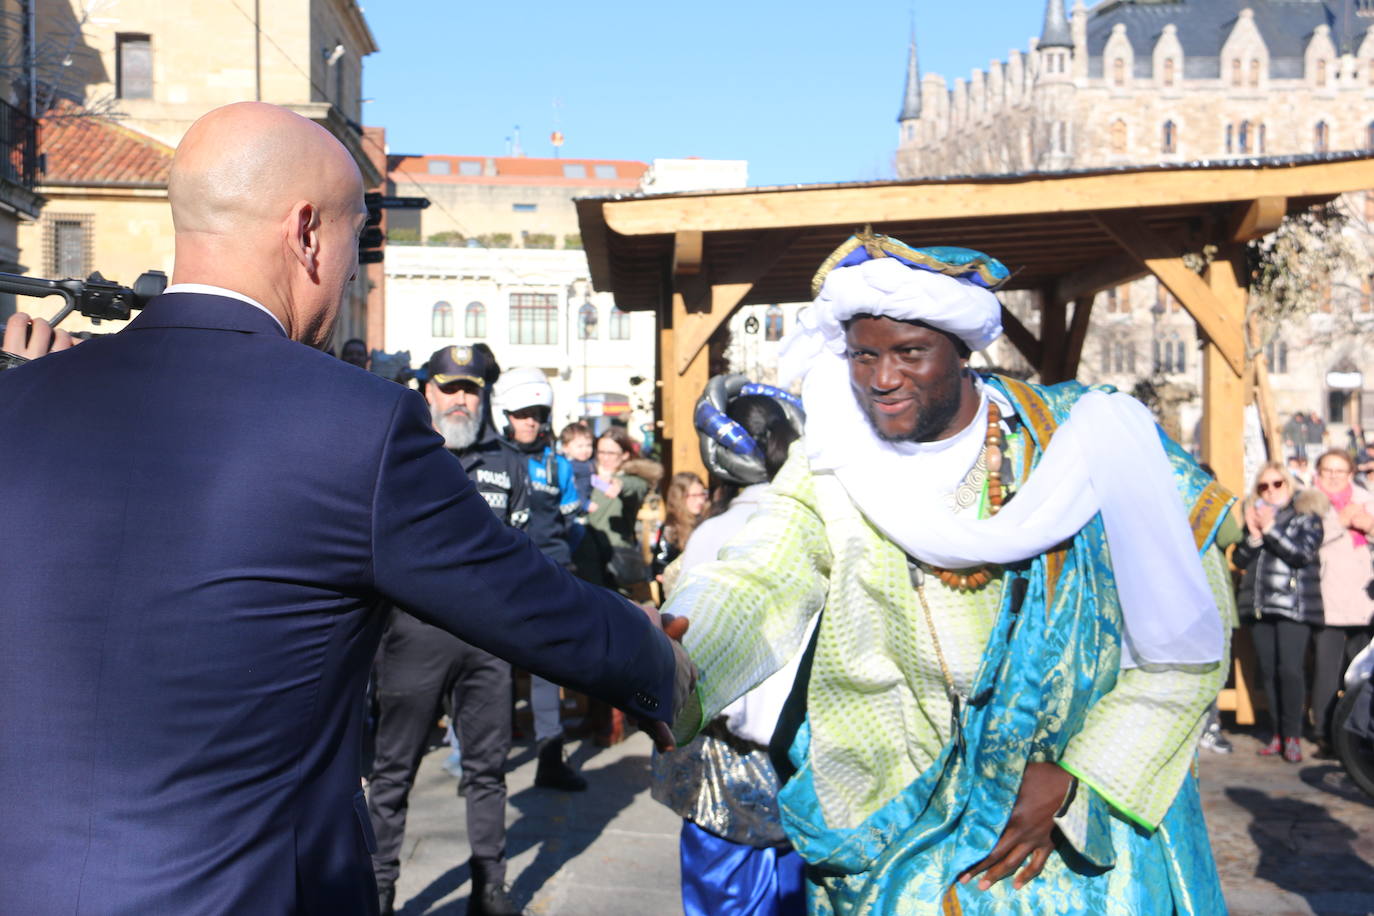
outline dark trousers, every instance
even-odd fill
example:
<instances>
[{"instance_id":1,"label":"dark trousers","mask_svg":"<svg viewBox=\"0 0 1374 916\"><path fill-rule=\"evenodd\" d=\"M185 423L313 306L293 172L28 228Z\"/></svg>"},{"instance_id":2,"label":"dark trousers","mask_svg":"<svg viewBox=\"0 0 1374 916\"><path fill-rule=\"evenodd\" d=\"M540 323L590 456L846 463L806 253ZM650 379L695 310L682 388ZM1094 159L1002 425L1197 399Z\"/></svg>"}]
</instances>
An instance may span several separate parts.
<instances>
[{"instance_id":1,"label":"dark trousers","mask_svg":"<svg viewBox=\"0 0 1374 916\"><path fill-rule=\"evenodd\" d=\"M1305 656L1312 629L1310 625L1278 617L1267 617L1250 625L1274 734L1283 737L1301 738L1306 697L1304 668Z\"/></svg>"},{"instance_id":2,"label":"dark trousers","mask_svg":"<svg viewBox=\"0 0 1374 916\"><path fill-rule=\"evenodd\" d=\"M1315 663L1312 690L1312 706L1315 734L1319 741L1329 738L1330 732L1329 726L1345 671L1351 660L1370 642L1368 627L1321 626L1315 629L1313 636Z\"/></svg>"},{"instance_id":3,"label":"dark trousers","mask_svg":"<svg viewBox=\"0 0 1374 916\"><path fill-rule=\"evenodd\" d=\"M444 698L451 695L455 730L462 750L462 766L474 884L500 884L505 880L505 762L511 746L511 671L509 663L401 612L397 612L382 642L377 665L377 690L379 713L374 764L368 790L368 805L377 842L373 863L379 888L393 887L397 879L410 790Z\"/></svg>"}]
</instances>

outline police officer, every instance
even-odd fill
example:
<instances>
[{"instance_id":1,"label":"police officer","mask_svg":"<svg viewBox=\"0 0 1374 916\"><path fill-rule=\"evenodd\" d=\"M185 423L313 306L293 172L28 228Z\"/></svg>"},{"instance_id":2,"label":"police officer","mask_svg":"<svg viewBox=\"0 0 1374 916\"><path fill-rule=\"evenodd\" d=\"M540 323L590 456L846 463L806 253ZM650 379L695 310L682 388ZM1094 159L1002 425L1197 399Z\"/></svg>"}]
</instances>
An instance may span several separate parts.
<instances>
[{"instance_id":1,"label":"police officer","mask_svg":"<svg viewBox=\"0 0 1374 916\"><path fill-rule=\"evenodd\" d=\"M494 385L493 414L502 432L502 442L520 460L525 462L528 481L526 532L546 556L573 571L572 554L583 528L575 522L581 506L570 461L553 451L550 425L554 393L543 370L534 367L509 368ZM529 694L539 755L534 785L566 791L584 791L588 783L565 762L559 686L532 674Z\"/></svg>"},{"instance_id":2,"label":"police officer","mask_svg":"<svg viewBox=\"0 0 1374 916\"><path fill-rule=\"evenodd\" d=\"M368 792L368 805L378 845L373 859L383 916L392 913L410 789L443 701L451 696L453 720L462 750L462 787L466 802L472 885L468 916L508 916L519 913L505 885L505 762L511 746L510 691L510 664L397 609L382 640L377 663L378 720L375 759ZM493 512L507 524L521 522L527 482L523 459L501 445L490 426L489 390L500 371L488 350L453 345L435 352L427 364L424 392L435 426Z\"/></svg>"}]
</instances>

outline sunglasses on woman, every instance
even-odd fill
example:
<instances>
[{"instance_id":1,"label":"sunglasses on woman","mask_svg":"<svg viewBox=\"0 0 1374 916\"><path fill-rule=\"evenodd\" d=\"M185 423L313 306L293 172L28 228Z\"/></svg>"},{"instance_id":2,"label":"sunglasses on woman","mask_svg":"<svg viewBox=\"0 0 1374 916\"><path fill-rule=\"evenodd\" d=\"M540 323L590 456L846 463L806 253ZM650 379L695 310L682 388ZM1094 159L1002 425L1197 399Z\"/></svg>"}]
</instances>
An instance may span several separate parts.
<instances>
[{"instance_id":1,"label":"sunglasses on woman","mask_svg":"<svg viewBox=\"0 0 1374 916\"><path fill-rule=\"evenodd\" d=\"M1257 486L1257 492L1262 495L1272 489L1277 491L1285 487L1286 483L1283 481L1277 481L1273 482L1260 482Z\"/></svg>"}]
</instances>

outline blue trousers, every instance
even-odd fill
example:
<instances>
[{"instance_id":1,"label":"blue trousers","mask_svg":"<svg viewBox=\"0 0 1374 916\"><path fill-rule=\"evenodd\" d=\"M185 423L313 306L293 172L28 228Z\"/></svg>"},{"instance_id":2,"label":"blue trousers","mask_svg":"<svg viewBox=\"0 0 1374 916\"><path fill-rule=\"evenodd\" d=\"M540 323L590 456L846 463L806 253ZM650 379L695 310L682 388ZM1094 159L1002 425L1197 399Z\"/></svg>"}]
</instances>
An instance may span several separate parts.
<instances>
[{"instance_id":1,"label":"blue trousers","mask_svg":"<svg viewBox=\"0 0 1374 916\"><path fill-rule=\"evenodd\" d=\"M745 846L718 837L684 820L680 840L680 852L683 907L686 916L801 916L806 913L806 897L804 885L804 862L795 851Z\"/></svg>"}]
</instances>

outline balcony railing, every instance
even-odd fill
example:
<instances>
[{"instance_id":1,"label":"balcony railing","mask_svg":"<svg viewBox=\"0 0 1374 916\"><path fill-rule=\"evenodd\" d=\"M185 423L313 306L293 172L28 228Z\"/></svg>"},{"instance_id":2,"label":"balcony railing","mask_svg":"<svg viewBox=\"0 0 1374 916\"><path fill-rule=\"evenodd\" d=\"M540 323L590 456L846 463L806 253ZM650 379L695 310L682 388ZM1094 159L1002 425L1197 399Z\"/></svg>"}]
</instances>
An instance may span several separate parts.
<instances>
[{"instance_id":1,"label":"balcony railing","mask_svg":"<svg viewBox=\"0 0 1374 916\"><path fill-rule=\"evenodd\" d=\"M0 178L18 184L27 189L34 189L38 176L38 155L36 121L18 108L0 99Z\"/></svg>"}]
</instances>

